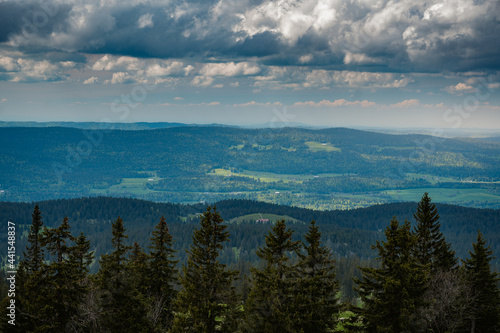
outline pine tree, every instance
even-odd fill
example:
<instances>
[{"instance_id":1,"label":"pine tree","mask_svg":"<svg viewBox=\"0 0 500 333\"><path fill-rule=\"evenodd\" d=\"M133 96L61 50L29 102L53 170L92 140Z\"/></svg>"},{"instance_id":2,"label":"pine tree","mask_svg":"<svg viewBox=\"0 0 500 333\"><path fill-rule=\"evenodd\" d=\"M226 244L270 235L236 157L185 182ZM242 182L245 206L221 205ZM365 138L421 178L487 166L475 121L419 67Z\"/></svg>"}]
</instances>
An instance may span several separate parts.
<instances>
[{"instance_id":1,"label":"pine tree","mask_svg":"<svg viewBox=\"0 0 500 333\"><path fill-rule=\"evenodd\" d=\"M302 244L307 254L300 254L301 259L298 265L299 275L299 280L293 304L294 324L298 331L311 332L327 332L335 326L334 315L339 311L338 301L336 295L339 291L339 283L336 278L335 267L335 262L332 258L332 253L330 249L321 245L321 233L313 220L309 227L308 233L304 236L306 243Z\"/></svg>"},{"instance_id":2,"label":"pine tree","mask_svg":"<svg viewBox=\"0 0 500 333\"><path fill-rule=\"evenodd\" d=\"M442 270L447 271L457 266L457 260L450 244L446 242L445 238L440 230L439 214L434 203L431 203L431 199L426 191L418 205L417 210L414 214L417 224L414 231L417 236L417 251L416 255L421 265L429 265L432 273L434 273Z\"/></svg>"},{"instance_id":3,"label":"pine tree","mask_svg":"<svg viewBox=\"0 0 500 333\"><path fill-rule=\"evenodd\" d=\"M47 279L40 292L44 295L46 307L44 312L40 311L46 319L50 319L50 329L47 331L56 332L61 332L65 331L68 324L77 313L79 307L87 291L86 287L81 284L82 276L81 267L73 259L71 255L76 246L71 246L75 239L70 232L70 226L66 216L61 225L57 228L52 229L44 228L42 234L41 243L55 259L49 264L45 266Z\"/></svg>"},{"instance_id":4,"label":"pine tree","mask_svg":"<svg viewBox=\"0 0 500 333\"><path fill-rule=\"evenodd\" d=\"M478 231L477 242L473 244L473 252L469 251L471 257L463 261L466 274L466 280L471 287L474 297L469 311L469 315L466 321L466 332L498 332L500 329L500 292L499 285L500 277L498 273L493 271L490 262L494 259L492 249L486 246L486 241L481 233Z\"/></svg>"},{"instance_id":5,"label":"pine tree","mask_svg":"<svg viewBox=\"0 0 500 333\"><path fill-rule=\"evenodd\" d=\"M48 309L48 305L44 303L43 294L39 292L48 280L45 267L44 258L44 251L41 242L41 234L43 225L42 216L37 204L32 215L32 223L28 237L28 244L25 252L23 252L23 258L20 262L16 276L16 286L17 310L19 314L17 318L17 323L15 328L20 332L25 332L34 331L38 328L42 328L48 322L43 316L43 311Z\"/></svg>"},{"instance_id":6,"label":"pine tree","mask_svg":"<svg viewBox=\"0 0 500 333\"><path fill-rule=\"evenodd\" d=\"M180 279L181 286L176 305L176 316L174 320L173 332L195 332L199 333L232 332L236 330L236 318L238 310L233 284L237 272L228 270L226 266L220 263L218 259L219 253L223 248L223 243L229 240L229 234L216 208L208 207L206 211L200 218L200 228L195 230L192 237L193 243L188 251L188 260L182 269L183 273Z\"/></svg>"},{"instance_id":7,"label":"pine tree","mask_svg":"<svg viewBox=\"0 0 500 333\"><path fill-rule=\"evenodd\" d=\"M114 251L109 254L102 255L100 261L101 267L98 273L98 281L101 291L101 325L104 331L117 332L149 332L150 330L146 317L145 307L141 300L139 293L134 287L134 282L133 278L129 273L129 263L127 260L127 255L132 247L125 244L125 242L128 237L125 233L126 230L122 220L119 216L116 221L112 224L112 243Z\"/></svg>"},{"instance_id":8,"label":"pine tree","mask_svg":"<svg viewBox=\"0 0 500 333\"><path fill-rule=\"evenodd\" d=\"M265 246L257 250L257 256L265 262L263 269L252 268L253 285L249 294L249 297L245 306L247 330L251 332L294 332L295 330L292 306L297 289L298 276L295 268L290 259L290 254L295 253L300 249L301 245L300 241L292 241L293 231L287 227L285 221L281 220L276 223L269 232L265 239Z\"/></svg>"},{"instance_id":9,"label":"pine tree","mask_svg":"<svg viewBox=\"0 0 500 333\"><path fill-rule=\"evenodd\" d=\"M27 251L23 253L23 266L28 273L39 272L44 261L44 251L40 242L43 223L41 213L38 205L36 205L33 212L32 217L32 223L28 237L28 244Z\"/></svg>"},{"instance_id":10,"label":"pine tree","mask_svg":"<svg viewBox=\"0 0 500 333\"><path fill-rule=\"evenodd\" d=\"M364 304L364 306L355 310L363 317L367 332L384 332L397 333L415 330L422 325L418 313L423 304L423 294L426 288L427 276L425 268L417 262L414 253L416 238L410 231L411 227L407 220L402 226L394 217L390 224L385 231L386 241L378 242L372 247L377 250L381 268L361 268L363 275L362 279L356 279L357 289Z\"/></svg>"},{"instance_id":11,"label":"pine tree","mask_svg":"<svg viewBox=\"0 0 500 333\"><path fill-rule=\"evenodd\" d=\"M178 261L174 259L176 251L173 248L173 238L169 232L165 218L162 216L160 221L153 232L149 254L148 279L148 292L150 296L150 305L149 316L152 320L154 326L160 330L165 330L171 328L173 317L173 302L176 296L175 284L177 280L177 273L176 265Z\"/></svg>"}]
</instances>

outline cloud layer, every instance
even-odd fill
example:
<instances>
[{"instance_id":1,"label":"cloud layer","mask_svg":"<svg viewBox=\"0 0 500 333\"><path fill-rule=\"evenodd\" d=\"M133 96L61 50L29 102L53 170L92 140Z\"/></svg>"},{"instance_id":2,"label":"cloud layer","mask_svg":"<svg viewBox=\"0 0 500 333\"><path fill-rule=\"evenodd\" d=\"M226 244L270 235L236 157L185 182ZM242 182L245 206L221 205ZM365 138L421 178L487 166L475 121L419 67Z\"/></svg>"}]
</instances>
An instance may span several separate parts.
<instances>
[{"instance_id":1,"label":"cloud layer","mask_svg":"<svg viewBox=\"0 0 500 333\"><path fill-rule=\"evenodd\" d=\"M500 6L497 0L432 0L427 2L382 0L378 1L363 0L348 2L337 0L251 0L241 1L161 0L151 1L131 0L123 1L71 0L67 1L51 0L42 2L22 1L0 1L0 43L28 52L79 52L155 58L214 57L224 61L235 61L242 58L256 57L265 64L284 65L328 65L340 69L372 71L377 70L404 72L420 71L424 72L461 71L481 69L497 70L500 66L498 40L500 33Z\"/></svg>"}]
</instances>

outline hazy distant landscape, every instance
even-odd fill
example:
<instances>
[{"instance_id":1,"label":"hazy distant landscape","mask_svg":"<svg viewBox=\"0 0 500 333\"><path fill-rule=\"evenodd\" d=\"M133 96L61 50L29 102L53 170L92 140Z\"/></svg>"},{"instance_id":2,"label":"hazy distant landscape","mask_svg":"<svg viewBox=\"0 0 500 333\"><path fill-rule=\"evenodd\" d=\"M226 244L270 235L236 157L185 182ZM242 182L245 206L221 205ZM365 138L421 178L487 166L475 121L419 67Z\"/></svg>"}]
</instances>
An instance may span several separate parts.
<instances>
[{"instance_id":1,"label":"hazy distant landscape","mask_svg":"<svg viewBox=\"0 0 500 333\"><path fill-rule=\"evenodd\" d=\"M423 192L429 192L436 202L449 203L473 207L500 208L500 144L482 139L462 138L449 139L416 134L394 135L341 128L321 129L317 130L297 128L263 129L245 129L234 127L173 125L169 128L141 130L104 130L96 128L30 127L0 127L1 152L0 201L31 201L57 198L91 196L107 196L140 198L154 201L182 203L213 202L231 198L250 199L314 209L349 209L391 202L418 201ZM145 126L130 124L128 128ZM121 125L109 125L115 129Z\"/></svg>"}]
</instances>

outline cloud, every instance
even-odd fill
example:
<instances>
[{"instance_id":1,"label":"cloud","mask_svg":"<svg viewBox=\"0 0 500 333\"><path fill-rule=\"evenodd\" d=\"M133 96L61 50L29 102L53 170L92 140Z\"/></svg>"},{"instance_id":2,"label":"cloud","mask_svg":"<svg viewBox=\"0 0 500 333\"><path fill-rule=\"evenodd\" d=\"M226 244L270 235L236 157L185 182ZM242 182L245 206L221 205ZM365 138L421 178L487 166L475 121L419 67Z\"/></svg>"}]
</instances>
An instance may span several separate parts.
<instances>
[{"instance_id":1,"label":"cloud","mask_svg":"<svg viewBox=\"0 0 500 333\"><path fill-rule=\"evenodd\" d=\"M375 102L365 100L361 101L348 101L344 99L339 99L333 101L327 100L323 100L319 102L308 101L306 102L296 102L291 106L298 107L337 107L354 106L369 107L373 107L377 105Z\"/></svg>"},{"instance_id":2,"label":"cloud","mask_svg":"<svg viewBox=\"0 0 500 333\"><path fill-rule=\"evenodd\" d=\"M253 101L250 101L250 102L238 104L234 104L233 107L241 107L258 106L262 106L266 107L273 106L280 106L284 105L280 102L276 102L272 103L271 102L261 103Z\"/></svg>"},{"instance_id":3,"label":"cloud","mask_svg":"<svg viewBox=\"0 0 500 333\"><path fill-rule=\"evenodd\" d=\"M404 87L410 83L412 79L403 74L391 73L377 73L369 72L347 71L314 70L313 70L306 75L304 86L307 87L327 87L333 85L339 86L356 87L385 88L400 88Z\"/></svg>"},{"instance_id":4,"label":"cloud","mask_svg":"<svg viewBox=\"0 0 500 333\"><path fill-rule=\"evenodd\" d=\"M83 81L83 84L94 84L98 82L98 78L95 76L93 76Z\"/></svg>"},{"instance_id":5,"label":"cloud","mask_svg":"<svg viewBox=\"0 0 500 333\"><path fill-rule=\"evenodd\" d=\"M0 54L0 72L6 73L2 77L7 80L13 82L26 82L49 81L57 81L66 80L69 75L67 71L75 68L76 64L71 61L66 61L52 62L48 60L37 60L20 57L11 57Z\"/></svg>"},{"instance_id":6,"label":"cloud","mask_svg":"<svg viewBox=\"0 0 500 333\"><path fill-rule=\"evenodd\" d=\"M261 70L257 65L246 62L234 63L233 61L228 63L211 63L203 65L199 73L205 76L225 76L230 77L237 76L254 75L258 74Z\"/></svg>"},{"instance_id":7,"label":"cloud","mask_svg":"<svg viewBox=\"0 0 500 333\"><path fill-rule=\"evenodd\" d=\"M214 78L210 77L202 76L195 76L191 82L191 85L197 87L207 87L211 86L214 81Z\"/></svg>"},{"instance_id":8,"label":"cloud","mask_svg":"<svg viewBox=\"0 0 500 333\"><path fill-rule=\"evenodd\" d=\"M153 15L151 14L144 14L138 19L137 24L139 28L144 28L148 27L150 28L154 26L153 19Z\"/></svg>"},{"instance_id":9,"label":"cloud","mask_svg":"<svg viewBox=\"0 0 500 333\"><path fill-rule=\"evenodd\" d=\"M410 107L419 106L420 105L420 101L417 99L409 99L393 104L389 105L393 108L406 108Z\"/></svg>"},{"instance_id":10,"label":"cloud","mask_svg":"<svg viewBox=\"0 0 500 333\"><path fill-rule=\"evenodd\" d=\"M113 73L112 78L110 81L108 80L104 83L119 84L124 84L131 83L135 83L136 81L129 73L123 72L116 72L118 73Z\"/></svg>"},{"instance_id":11,"label":"cloud","mask_svg":"<svg viewBox=\"0 0 500 333\"><path fill-rule=\"evenodd\" d=\"M375 65L380 72L467 72L497 70L500 66L500 50L497 46L500 25L497 0L431 0L426 2L381 0L377 2L363 1L308 0L208 1L193 0L177 1L158 0L154 1L137 0L117 1L70 0L66 1L48 0L38 4L28 1L0 1L0 43L30 54L44 52L85 53L147 58L156 58L213 57L212 63L250 62L250 58L259 64L287 66L291 65L338 66L334 69L366 72ZM32 19L35 15L45 15L42 23L34 25ZM122 68L112 70L125 71L131 70ZM125 61L122 66L133 66Z\"/></svg>"},{"instance_id":12,"label":"cloud","mask_svg":"<svg viewBox=\"0 0 500 333\"><path fill-rule=\"evenodd\" d=\"M7 102L7 99L4 98L0 100L0 102L5 103L3 102Z\"/></svg>"},{"instance_id":13,"label":"cloud","mask_svg":"<svg viewBox=\"0 0 500 333\"><path fill-rule=\"evenodd\" d=\"M468 84L461 82L454 86L449 86L444 89L446 91L451 94L461 95L465 93L471 93L475 91L475 88L472 86Z\"/></svg>"}]
</instances>

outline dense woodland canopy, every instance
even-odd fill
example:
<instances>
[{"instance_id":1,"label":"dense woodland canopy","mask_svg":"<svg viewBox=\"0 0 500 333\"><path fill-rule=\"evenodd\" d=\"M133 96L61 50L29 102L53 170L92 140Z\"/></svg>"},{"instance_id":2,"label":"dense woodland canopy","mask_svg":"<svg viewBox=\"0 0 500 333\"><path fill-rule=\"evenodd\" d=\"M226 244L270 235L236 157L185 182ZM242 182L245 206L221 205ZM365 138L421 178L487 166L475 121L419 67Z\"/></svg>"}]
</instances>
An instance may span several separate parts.
<instances>
[{"instance_id":1,"label":"dense woodland canopy","mask_svg":"<svg viewBox=\"0 0 500 333\"><path fill-rule=\"evenodd\" d=\"M182 209L198 222L171 222L161 215L148 230L147 242L139 243L132 239L133 232L125 220L118 215L103 232L110 241L111 248L97 256L92 238L83 233L75 233L69 217L48 226L48 216L37 204L31 214L31 222L26 230L26 245L16 278L16 327L3 320L1 326L3 330L23 332L395 332L496 332L500 330L500 301L499 276L492 264L494 253L489 245L489 233L476 231L474 241L468 244L469 255L458 258L452 244L441 230L441 212L426 194L411 212L415 224L395 218L386 220L381 237L371 243L374 261L363 261L351 255L340 256L325 238L324 230L329 224L313 221L292 223L283 219L267 226L253 222L227 223L216 207L182 207L164 204L177 219ZM233 237L238 238L234 225L255 226L266 231L259 234L253 261L233 246L230 252L240 252L237 264L226 263L222 260ZM176 238L171 227L176 224L188 226L190 242L180 241L188 245L180 252L175 249ZM10 300L2 286L2 317L8 319L6 311ZM354 279L355 296L347 298L346 277ZM90 271L94 259L100 262L94 273ZM354 274L351 270L353 264L361 266L361 271ZM133 200L136 209L149 203ZM227 216L236 216L235 207L226 212ZM69 200L56 202L61 206L68 205ZM187 259L181 260L181 252L185 252ZM275 213L284 207L274 206ZM261 204L247 201L248 206ZM122 205L124 212L132 208ZM199 208L202 215L193 215ZM149 206L152 215L158 214ZM103 205L100 210L111 210ZM295 214L291 208L288 217Z\"/></svg>"}]
</instances>

